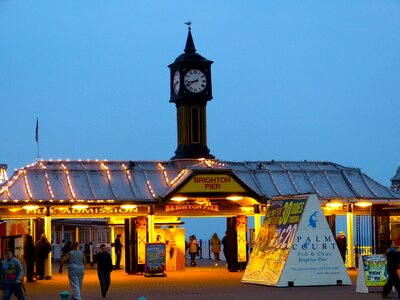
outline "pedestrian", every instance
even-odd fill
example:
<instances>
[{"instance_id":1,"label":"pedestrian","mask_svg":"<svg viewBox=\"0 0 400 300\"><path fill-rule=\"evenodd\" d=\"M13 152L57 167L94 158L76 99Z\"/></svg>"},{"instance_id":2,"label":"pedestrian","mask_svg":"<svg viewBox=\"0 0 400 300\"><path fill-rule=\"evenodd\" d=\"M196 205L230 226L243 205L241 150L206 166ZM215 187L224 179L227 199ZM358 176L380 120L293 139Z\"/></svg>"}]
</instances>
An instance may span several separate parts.
<instances>
[{"instance_id":1,"label":"pedestrian","mask_svg":"<svg viewBox=\"0 0 400 300\"><path fill-rule=\"evenodd\" d=\"M228 266L229 258L229 250L227 237L228 233L229 232L225 231L225 234L223 238L222 239L223 251L226 261L226 266Z\"/></svg>"},{"instance_id":2,"label":"pedestrian","mask_svg":"<svg viewBox=\"0 0 400 300\"><path fill-rule=\"evenodd\" d=\"M221 242L219 238L217 233L214 233L211 239L211 251L213 252L214 258L214 265L217 266L218 266L218 261L220 260L219 258L219 254L221 250Z\"/></svg>"},{"instance_id":3,"label":"pedestrian","mask_svg":"<svg viewBox=\"0 0 400 300\"><path fill-rule=\"evenodd\" d=\"M28 283L33 282L37 282L33 279L34 273L35 253L35 247L32 236L28 234L27 234L25 239L24 250L23 258L26 265L26 271L27 281Z\"/></svg>"},{"instance_id":4,"label":"pedestrian","mask_svg":"<svg viewBox=\"0 0 400 300\"><path fill-rule=\"evenodd\" d=\"M48 257L48 254L52 251L52 247L51 245L44 234L42 234L40 240L36 243L35 248L36 252L37 266L38 279L42 281L45 277L45 261Z\"/></svg>"},{"instance_id":5,"label":"pedestrian","mask_svg":"<svg viewBox=\"0 0 400 300\"><path fill-rule=\"evenodd\" d=\"M62 257L70 251L71 251L72 245L71 241L67 241L62 249Z\"/></svg>"},{"instance_id":6,"label":"pedestrian","mask_svg":"<svg viewBox=\"0 0 400 300\"><path fill-rule=\"evenodd\" d=\"M393 287L394 286L398 294L399 299L400 297L400 280L398 275L397 270L400 260L400 254L395 247L393 240L389 240L387 243L387 250L386 254L387 262L386 270L388 275L388 280L386 284L384 285L382 293L382 297L385 298L390 298L389 295Z\"/></svg>"},{"instance_id":7,"label":"pedestrian","mask_svg":"<svg viewBox=\"0 0 400 300\"><path fill-rule=\"evenodd\" d=\"M7 248L5 252L6 259L2 261L1 267L2 272L3 290L3 300L9 300L14 292L18 300L25 300L23 288L23 282L22 284L24 274L21 263L17 258L13 257L13 253L11 249Z\"/></svg>"},{"instance_id":8,"label":"pedestrian","mask_svg":"<svg viewBox=\"0 0 400 300\"><path fill-rule=\"evenodd\" d=\"M75 241L76 242L72 242L71 250L62 257L59 269L60 275L63 271L63 264L68 263L68 277L70 285L72 291L71 300L81 300L81 294L82 284L84 276L84 266L86 262L86 258L82 251L78 249L79 244Z\"/></svg>"},{"instance_id":9,"label":"pedestrian","mask_svg":"<svg viewBox=\"0 0 400 300\"><path fill-rule=\"evenodd\" d=\"M115 251L116 257L116 262L115 269L117 270L121 270L120 265L122 250L123 245L122 244L120 239L121 235L122 234L117 234L116 238L114 242Z\"/></svg>"},{"instance_id":10,"label":"pedestrian","mask_svg":"<svg viewBox=\"0 0 400 300\"><path fill-rule=\"evenodd\" d=\"M196 257L198 250L198 243L196 239L195 235L193 235L189 237L189 251L191 262L191 267L196 266Z\"/></svg>"},{"instance_id":11,"label":"pedestrian","mask_svg":"<svg viewBox=\"0 0 400 300\"><path fill-rule=\"evenodd\" d=\"M106 251L106 249L105 244L101 244L99 252L96 255L97 266L98 276L100 284L102 297L105 298L110 285L110 274L112 271L112 262L110 254Z\"/></svg>"},{"instance_id":12,"label":"pedestrian","mask_svg":"<svg viewBox=\"0 0 400 300\"><path fill-rule=\"evenodd\" d=\"M61 250L62 251L66 243L67 242L63 239L61 242L60 248Z\"/></svg>"},{"instance_id":13,"label":"pedestrian","mask_svg":"<svg viewBox=\"0 0 400 300\"><path fill-rule=\"evenodd\" d=\"M343 231L340 231L338 236L335 239L340 253L344 263L345 263L346 259L346 254L347 244L345 235Z\"/></svg>"}]
</instances>

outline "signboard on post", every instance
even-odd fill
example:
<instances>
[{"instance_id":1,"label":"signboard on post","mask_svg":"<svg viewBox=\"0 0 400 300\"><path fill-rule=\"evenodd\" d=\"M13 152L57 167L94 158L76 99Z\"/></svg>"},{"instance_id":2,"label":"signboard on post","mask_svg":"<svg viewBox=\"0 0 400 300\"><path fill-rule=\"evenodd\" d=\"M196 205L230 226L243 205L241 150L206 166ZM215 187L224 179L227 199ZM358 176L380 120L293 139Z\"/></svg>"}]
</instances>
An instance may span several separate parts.
<instances>
[{"instance_id":1,"label":"signboard on post","mask_svg":"<svg viewBox=\"0 0 400 300\"><path fill-rule=\"evenodd\" d=\"M368 293L368 287L383 287L386 283L388 279L388 275L386 271L387 261L386 255L382 254L380 255L364 255L360 256L359 261L359 270L357 278L356 292L363 293Z\"/></svg>"},{"instance_id":2,"label":"signboard on post","mask_svg":"<svg viewBox=\"0 0 400 300\"><path fill-rule=\"evenodd\" d=\"M316 195L284 199L272 200L257 238L243 277L241 282L269 285L282 287L295 286L335 285L342 284L351 286L351 282L338 249L332 232L323 213Z\"/></svg>"},{"instance_id":3,"label":"signboard on post","mask_svg":"<svg viewBox=\"0 0 400 300\"><path fill-rule=\"evenodd\" d=\"M166 268L166 245L163 243L146 243L146 253L145 272L145 276L166 276L165 270Z\"/></svg>"}]
</instances>

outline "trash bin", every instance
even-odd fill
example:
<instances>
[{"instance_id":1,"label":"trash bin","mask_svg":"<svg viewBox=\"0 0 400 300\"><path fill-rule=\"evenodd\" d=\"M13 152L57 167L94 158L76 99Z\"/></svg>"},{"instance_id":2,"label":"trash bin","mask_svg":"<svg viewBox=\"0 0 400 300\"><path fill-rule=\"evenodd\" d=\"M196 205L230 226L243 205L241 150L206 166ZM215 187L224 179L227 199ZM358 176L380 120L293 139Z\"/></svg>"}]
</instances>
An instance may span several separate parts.
<instances>
[{"instance_id":1,"label":"trash bin","mask_svg":"<svg viewBox=\"0 0 400 300\"><path fill-rule=\"evenodd\" d=\"M65 290L60 293L61 300L68 300L70 295L71 294L67 291Z\"/></svg>"}]
</instances>

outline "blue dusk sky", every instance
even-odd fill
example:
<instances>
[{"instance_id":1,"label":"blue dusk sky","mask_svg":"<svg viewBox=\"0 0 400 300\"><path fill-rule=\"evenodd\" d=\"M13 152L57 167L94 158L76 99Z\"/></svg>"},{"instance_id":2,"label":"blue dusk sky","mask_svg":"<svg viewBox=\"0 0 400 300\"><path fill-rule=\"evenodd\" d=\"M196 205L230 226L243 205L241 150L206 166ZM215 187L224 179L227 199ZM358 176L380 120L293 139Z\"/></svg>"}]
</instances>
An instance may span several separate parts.
<instances>
[{"instance_id":1,"label":"blue dusk sky","mask_svg":"<svg viewBox=\"0 0 400 300\"><path fill-rule=\"evenodd\" d=\"M70 1L38 0L1 0L0 5L0 109L1 123L0 162L9 164L9 175L16 169L36 161L37 153L35 138L36 117L39 118L40 157L48 159L169 160L177 148L176 107L169 102L170 90L168 65L183 52L187 35L186 21L192 21L192 32L197 52L212 61L213 100L207 106L208 147L216 158L229 161L260 160L324 160L359 169L387 187L400 162L399 116L400 107L400 0L306 1L290 0L262 1L116 1L94 0Z\"/></svg>"}]
</instances>

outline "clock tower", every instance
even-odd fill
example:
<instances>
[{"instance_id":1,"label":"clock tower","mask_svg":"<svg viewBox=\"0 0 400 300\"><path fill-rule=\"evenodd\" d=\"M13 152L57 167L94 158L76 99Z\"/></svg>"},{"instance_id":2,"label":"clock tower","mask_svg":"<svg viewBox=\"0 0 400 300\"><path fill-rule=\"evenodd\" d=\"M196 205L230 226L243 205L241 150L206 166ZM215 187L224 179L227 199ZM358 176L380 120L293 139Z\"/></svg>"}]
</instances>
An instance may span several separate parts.
<instances>
[{"instance_id":1,"label":"clock tower","mask_svg":"<svg viewBox=\"0 0 400 300\"><path fill-rule=\"evenodd\" d=\"M210 159L214 158L207 146L206 131L206 103L212 99L211 74L211 67L212 61L208 60L196 52L191 32L191 29L189 25L187 40L184 53L177 57L173 63L168 66L170 69L170 85L171 95L170 102L175 103L177 110L177 128L178 146L175 155L172 159L195 158L206 158Z\"/></svg>"}]
</instances>

